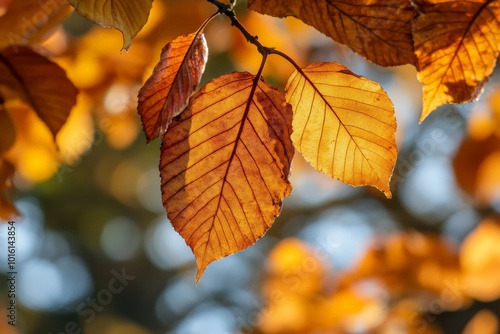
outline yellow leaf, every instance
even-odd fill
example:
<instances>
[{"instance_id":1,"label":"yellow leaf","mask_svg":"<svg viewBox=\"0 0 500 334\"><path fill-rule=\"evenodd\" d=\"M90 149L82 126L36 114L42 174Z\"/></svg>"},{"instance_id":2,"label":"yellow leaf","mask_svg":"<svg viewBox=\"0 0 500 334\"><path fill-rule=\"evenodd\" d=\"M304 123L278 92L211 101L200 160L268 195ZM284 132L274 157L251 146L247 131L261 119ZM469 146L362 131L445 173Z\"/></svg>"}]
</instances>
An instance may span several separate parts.
<instances>
[{"instance_id":1,"label":"yellow leaf","mask_svg":"<svg viewBox=\"0 0 500 334\"><path fill-rule=\"evenodd\" d=\"M387 197L391 197L389 185L397 154L395 139L396 124L392 102L378 84L363 77L358 77L339 63L316 63L292 74L286 86L286 99L292 106L294 111L292 140L295 146L309 163L317 170L353 186L372 185L384 192Z\"/></svg>"},{"instance_id":2,"label":"yellow leaf","mask_svg":"<svg viewBox=\"0 0 500 334\"><path fill-rule=\"evenodd\" d=\"M141 117L145 134L148 142L165 133L173 118L182 112L200 81L208 58L208 50L204 35L200 33L192 33L192 34L180 36L166 45L162 52L160 61L156 66L151 77L146 82L139 92L139 99L138 112Z\"/></svg>"},{"instance_id":3,"label":"yellow leaf","mask_svg":"<svg viewBox=\"0 0 500 334\"><path fill-rule=\"evenodd\" d=\"M486 309L482 309L476 313L472 319L468 322L462 334L493 334L498 333L500 328L499 324L499 320L496 314Z\"/></svg>"},{"instance_id":4,"label":"yellow leaf","mask_svg":"<svg viewBox=\"0 0 500 334\"><path fill-rule=\"evenodd\" d=\"M163 202L171 222L194 252L198 266L197 281L201 277L208 264L223 257L244 249L251 245L267 231L280 211L282 199L290 193L291 189L288 179L291 161L294 151L290 138L292 113L280 92L249 73L234 72L214 79L193 96L189 105L178 120L174 120L164 137L161 152L160 170Z\"/></svg>"},{"instance_id":5,"label":"yellow leaf","mask_svg":"<svg viewBox=\"0 0 500 334\"><path fill-rule=\"evenodd\" d=\"M483 301L492 301L500 298L500 249L498 245L500 241L500 224L498 219L488 218L483 221L478 227L467 236L462 245L460 251L460 261L464 277L464 286L467 293L475 299Z\"/></svg>"},{"instance_id":6,"label":"yellow leaf","mask_svg":"<svg viewBox=\"0 0 500 334\"><path fill-rule=\"evenodd\" d=\"M68 0L78 13L84 17L105 27L110 28L115 28L121 31L123 35L123 49L129 50L132 40L147 22L152 5L153 0Z\"/></svg>"},{"instance_id":7,"label":"yellow leaf","mask_svg":"<svg viewBox=\"0 0 500 334\"><path fill-rule=\"evenodd\" d=\"M18 98L29 104L37 114L40 119L45 123L55 137L58 132L66 121L72 108L76 102L77 89L66 76L65 72L56 64L26 47L10 47L0 51L0 93L6 100Z\"/></svg>"},{"instance_id":8,"label":"yellow leaf","mask_svg":"<svg viewBox=\"0 0 500 334\"><path fill-rule=\"evenodd\" d=\"M424 120L433 110L444 104L470 102L478 98L492 73L500 50L500 0L475 0L469 1L453 0L449 1L435 0L418 0L414 2L419 7L420 14L412 24L415 47L419 70L418 77L423 86L423 108L420 121Z\"/></svg>"},{"instance_id":9,"label":"yellow leaf","mask_svg":"<svg viewBox=\"0 0 500 334\"><path fill-rule=\"evenodd\" d=\"M248 0L249 8L258 12L279 17L293 16L314 27L334 40L347 46L370 61L382 66L392 66L406 64L414 64L413 43L411 35L411 21L416 14L409 0L359 0L350 2L335 0L298 0L294 1L284 0Z\"/></svg>"},{"instance_id":10,"label":"yellow leaf","mask_svg":"<svg viewBox=\"0 0 500 334\"><path fill-rule=\"evenodd\" d=\"M66 18L71 11L71 7L66 0L49 0L45 1L35 0L14 0L7 8L5 13L0 20L0 49L8 46L25 45L30 45L44 37L53 28Z\"/></svg>"}]
</instances>

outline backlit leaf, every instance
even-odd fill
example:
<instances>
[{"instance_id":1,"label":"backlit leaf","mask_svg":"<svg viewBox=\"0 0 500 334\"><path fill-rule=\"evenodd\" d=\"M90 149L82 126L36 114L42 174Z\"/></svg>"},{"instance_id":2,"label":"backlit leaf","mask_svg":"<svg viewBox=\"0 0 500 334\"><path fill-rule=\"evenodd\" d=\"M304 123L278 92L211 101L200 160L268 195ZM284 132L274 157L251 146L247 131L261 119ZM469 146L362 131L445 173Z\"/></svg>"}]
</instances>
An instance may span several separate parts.
<instances>
[{"instance_id":1,"label":"backlit leaf","mask_svg":"<svg viewBox=\"0 0 500 334\"><path fill-rule=\"evenodd\" d=\"M76 102L76 96L78 92L76 88L67 77L63 69L56 64L28 48L24 47L10 47L0 51L0 94L6 99L18 98L29 104L37 114L42 121L46 124L54 136L57 134L66 121L72 108Z\"/></svg>"},{"instance_id":2,"label":"backlit leaf","mask_svg":"<svg viewBox=\"0 0 500 334\"><path fill-rule=\"evenodd\" d=\"M171 123L173 117L177 116L183 110L200 81L208 58L208 48L203 34L193 33L188 35L181 36L166 45L162 51L160 61L156 66L151 77L146 82L139 93L139 100L138 111L141 117L145 134L148 142L163 134Z\"/></svg>"},{"instance_id":3,"label":"backlit leaf","mask_svg":"<svg viewBox=\"0 0 500 334\"><path fill-rule=\"evenodd\" d=\"M0 48L17 45L28 45L41 39L52 29L64 19L66 18L71 11L71 7L66 0L41 1L39 0L13 0L6 9L5 13L0 20Z\"/></svg>"},{"instance_id":4,"label":"backlit leaf","mask_svg":"<svg viewBox=\"0 0 500 334\"><path fill-rule=\"evenodd\" d=\"M292 141L307 161L317 170L353 186L372 185L383 191L387 197L391 197L389 185L397 154L395 139L396 124L392 102L378 84L363 77L357 76L338 63L316 63L302 69L302 73L295 70L288 82L286 89L286 99L294 108Z\"/></svg>"},{"instance_id":5,"label":"backlit leaf","mask_svg":"<svg viewBox=\"0 0 500 334\"><path fill-rule=\"evenodd\" d=\"M152 5L153 0L68 0L78 13L84 17L105 27L110 28L115 28L121 31L123 35L123 48L128 50L132 42L132 40L147 22Z\"/></svg>"},{"instance_id":6,"label":"backlit leaf","mask_svg":"<svg viewBox=\"0 0 500 334\"><path fill-rule=\"evenodd\" d=\"M293 16L314 27L334 40L347 46L370 61L382 66L392 66L406 64L414 64L413 43L411 35L411 21L416 13L409 0L360 0L350 1L328 0L298 0L294 1L284 0L248 0L249 8L258 12L279 17Z\"/></svg>"},{"instance_id":7,"label":"backlit leaf","mask_svg":"<svg viewBox=\"0 0 500 334\"><path fill-rule=\"evenodd\" d=\"M420 14L414 22L412 27L415 44L415 52L418 59L419 71L418 76L423 85L423 99L424 103L420 121L424 120L432 111L443 104L471 102L478 97L493 71L500 49L500 0L474 0L468 1L454 0L450 1L434 0L418 0L414 2L418 5Z\"/></svg>"},{"instance_id":8,"label":"backlit leaf","mask_svg":"<svg viewBox=\"0 0 500 334\"><path fill-rule=\"evenodd\" d=\"M250 246L266 232L280 211L282 199L290 193L291 189L288 179L291 161L294 151L290 138L292 112L281 93L249 73L236 72L214 79L193 96L189 105L178 120L174 120L163 139L160 166L163 202L175 230L180 233L195 254L198 268L197 281L201 276L206 267L212 262Z\"/></svg>"}]
</instances>

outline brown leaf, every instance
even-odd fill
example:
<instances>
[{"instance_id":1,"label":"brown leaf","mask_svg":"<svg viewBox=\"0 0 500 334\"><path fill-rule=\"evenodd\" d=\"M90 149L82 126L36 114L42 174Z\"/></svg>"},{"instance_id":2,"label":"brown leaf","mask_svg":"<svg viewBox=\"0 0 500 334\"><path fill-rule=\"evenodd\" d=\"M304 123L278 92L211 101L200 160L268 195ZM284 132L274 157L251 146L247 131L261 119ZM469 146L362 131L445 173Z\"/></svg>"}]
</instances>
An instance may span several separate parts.
<instances>
[{"instance_id":1,"label":"brown leaf","mask_svg":"<svg viewBox=\"0 0 500 334\"><path fill-rule=\"evenodd\" d=\"M424 120L432 111L443 104L471 102L478 97L493 71L500 49L500 0L481 0L467 1L455 0L443 2L442 0L418 0L414 2L419 7L420 14L412 25L413 35L415 43L415 52L418 60L419 70L418 77L423 85L423 99L424 103L420 121Z\"/></svg>"},{"instance_id":2,"label":"brown leaf","mask_svg":"<svg viewBox=\"0 0 500 334\"><path fill-rule=\"evenodd\" d=\"M160 61L156 66L151 76L140 90L138 109L146 136L148 142L156 138L166 132L173 118L182 112L200 81L208 58L208 50L204 34L193 33L188 35L181 36L169 43L163 48Z\"/></svg>"},{"instance_id":3,"label":"brown leaf","mask_svg":"<svg viewBox=\"0 0 500 334\"><path fill-rule=\"evenodd\" d=\"M350 1L328 0L298 0L294 1L284 0L248 0L249 8L264 14L280 17L293 16L314 27L334 40L347 46L357 53L376 64L383 66L391 66L416 63L413 51L413 42L411 34L411 21L416 13L409 0L360 0Z\"/></svg>"},{"instance_id":4,"label":"brown leaf","mask_svg":"<svg viewBox=\"0 0 500 334\"><path fill-rule=\"evenodd\" d=\"M67 77L63 69L56 64L26 47L10 47L0 51L0 95L3 95L5 99L13 99L18 98L29 104L37 114L42 121L46 124L54 136L57 134L66 121L72 108L76 102L76 97L78 92L76 88Z\"/></svg>"},{"instance_id":5,"label":"brown leaf","mask_svg":"<svg viewBox=\"0 0 500 334\"><path fill-rule=\"evenodd\" d=\"M0 49L8 46L23 45L29 45L41 39L53 28L68 16L71 12L71 7L66 0L52 0L48 1L32 0L15 0L10 3L5 13L0 20Z\"/></svg>"},{"instance_id":6,"label":"brown leaf","mask_svg":"<svg viewBox=\"0 0 500 334\"><path fill-rule=\"evenodd\" d=\"M248 73L235 72L214 79L193 96L189 105L178 120L174 120L169 130L164 136L161 151L160 171L162 182L162 197L170 221L194 252L198 266L197 281L201 277L205 269L211 262L246 248L251 245L267 231L280 211L282 199L290 193L291 187L288 179L291 161L294 151L290 138L291 126L291 109L280 92Z\"/></svg>"},{"instance_id":7,"label":"brown leaf","mask_svg":"<svg viewBox=\"0 0 500 334\"><path fill-rule=\"evenodd\" d=\"M128 50L131 45L132 40L147 22L152 5L153 0L68 0L78 13L84 17L107 28L115 28L121 31L123 35L123 49Z\"/></svg>"},{"instance_id":8,"label":"brown leaf","mask_svg":"<svg viewBox=\"0 0 500 334\"><path fill-rule=\"evenodd\" d=\"M13 174L14 174L15 170L14 166L9 162L6 160L2 158L0 158L0 190L2 190L8 187L8 185L9 181Z\"/></svg>"},{"instance_id":9,"label":"brown leaf","mask_svg":"<svg viewBox=\"0 0 500 334\"><path fill-rule=\"evenodd\" d=\"M13 175L15 171L14 167L11 163L4 159L0 158L0 221L5 220L6 221L20 214L18 212L7 195L6 191L10 186L10 180Z\"/></svg>"},{"instance_id":10,"label":"brown leaf","mask_svg":"<svg viewBox=\"0 0 500 334\"><path fill-rule=\"evenodd\" d=\"M292 106L294 111L292 140L295 146L315 169L337 179L354 186L371 185L381 190L389 199L391 195L389 184L397 154L395 139L396 124L392 102L378 84L363 77L359 77L339 63L316 63L304 68L301 72L295 71L288 81L286 89L286 99Z\"/></svg>"},{"instance_id":11,"label":"brown leaf","mask_svg":"<svg viewBox=\"0 0 500 334\"><path fill-rule=\"evenodd\" d=\"M0 102L0 154L4 153L14 144L16 137L16 132L14 124L11 118L7 112L3 104Z\"/></svg>"}]
</instances>

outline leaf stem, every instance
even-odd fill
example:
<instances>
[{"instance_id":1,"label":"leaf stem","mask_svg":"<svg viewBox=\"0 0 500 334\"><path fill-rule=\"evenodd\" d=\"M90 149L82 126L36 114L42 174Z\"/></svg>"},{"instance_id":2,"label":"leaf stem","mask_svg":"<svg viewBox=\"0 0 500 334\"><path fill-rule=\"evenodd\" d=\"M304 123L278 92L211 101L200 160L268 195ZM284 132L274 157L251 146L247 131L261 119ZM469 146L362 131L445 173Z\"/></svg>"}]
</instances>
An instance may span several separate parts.
<instances>
[{"instance_id":1,"label":"leaf stem","mask_svg":"<svg viewBox=\"0 0 500 334\"><path fill-rule=\"evenodd\" d=\"M280 51L273 48L274 49L270 49L269 52L270 54L274 54L279 56L283 58L289 62L297 71L303 75L304 75L304 73L301 68L291 57L284 53Z\"/></svg>"},{"instance_id":2,"label":"leaf stem","mask_svg":"<svg viewBox=\"0 0 500 334\"><path fill-rule=\"evenodd\" d=\"M212 19L220 14L220 11L218 11L216 12L206 19L197 31L196 34L196 36L203 32L204 29Z\"/></svg>"},{"instance_id":3,"label":"leaf stem","mask_svg":"<svg viewBox=\"0 0 500 334\"><path fill-rule=\"evenodd\" d=\"M265 46L261 44L258 40L258 36L254 36L249 33L246 29L239 21L236 16L233 6L235 2L233 0L230 5L221 2L217 0L206 0L218 7L218 13L224 14L226 16L231 20L231 25L237 28L244 35L248 42L256 46L259 53L263 55L268 55L272 53L273 49ZM263 61L265 64L265 57Z\"/></svg>"},{"instance_id":4,"label":"leaf stem","mask_svg":"<svg viewBox=\"0 0 500 334\"><path fill-rule=\"evenodd\" d=\"M231 4L226 4L221 2L217 0L206 0L218 7L218 13L222 14L228 17L231 21L232 26L234 26L244 35L248 42L256 46L258 50L264 57L261 65L265 64L268 55L273 54L277 55L283 58L289 62L298 72L305 76L305 74L302 70L300 66L290 57L286 54L272 47L267 47L263 45L258 41L258 36L251 35L246 29L239 21L233 8L236 1L230 0ZM259 73L263 72L261 70L259 68ZM258 74L257 77L261 77Z\"/></svg>"}]
</instances>

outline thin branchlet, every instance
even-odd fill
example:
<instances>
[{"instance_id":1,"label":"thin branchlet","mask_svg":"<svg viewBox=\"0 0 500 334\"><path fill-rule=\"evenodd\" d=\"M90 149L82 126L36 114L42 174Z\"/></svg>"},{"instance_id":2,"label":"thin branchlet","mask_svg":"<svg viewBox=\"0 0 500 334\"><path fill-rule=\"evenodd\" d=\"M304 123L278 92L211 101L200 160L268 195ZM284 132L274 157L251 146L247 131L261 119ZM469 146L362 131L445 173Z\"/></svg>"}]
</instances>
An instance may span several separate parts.
<instances>
[{"instance_id":1,"label":"thin branchlet","mask_svg":"<svg viewBox=\"0 0 500 334\"><path fill-rule=\"evenodd\" d=\"M305 77L305 74L298 64L290 57L286 54L272 47L267 47L263 45L259 42L258 37L251 34L246 29L239 21L233 8L237 0L230 0L230 4L226 4L221 2L217 0L206 0L218 7L218 13L222 14L228 17L231 21L231 25L237 28L244 35L248 42L256 46L259 53L263 54L263 61L260 68L259 72L262 72L262 68L265 63L268 55L274 54L279 56L286 60L300 73Z\"/></svg>"},{"instance_id":2,"label":"thin branchlet","mask_svg":"<svg viewBox=\"0 0 500 334\"><path fill-rule=\"evenodd\" d=\"M235 1L231 1L231 4L226 4L221 2L217 0L206 0L218 7L219 13L224 15L230 19L231 25L237 28L244 35L248 42L256 46L259 53L263 55L267 55L271 54L273 49L265 46L261 44L258 40L258 36L255 36L249 33L243 25L239 21L236 16L235 12L233 8Z\"/></svg>"}]
</instances>

